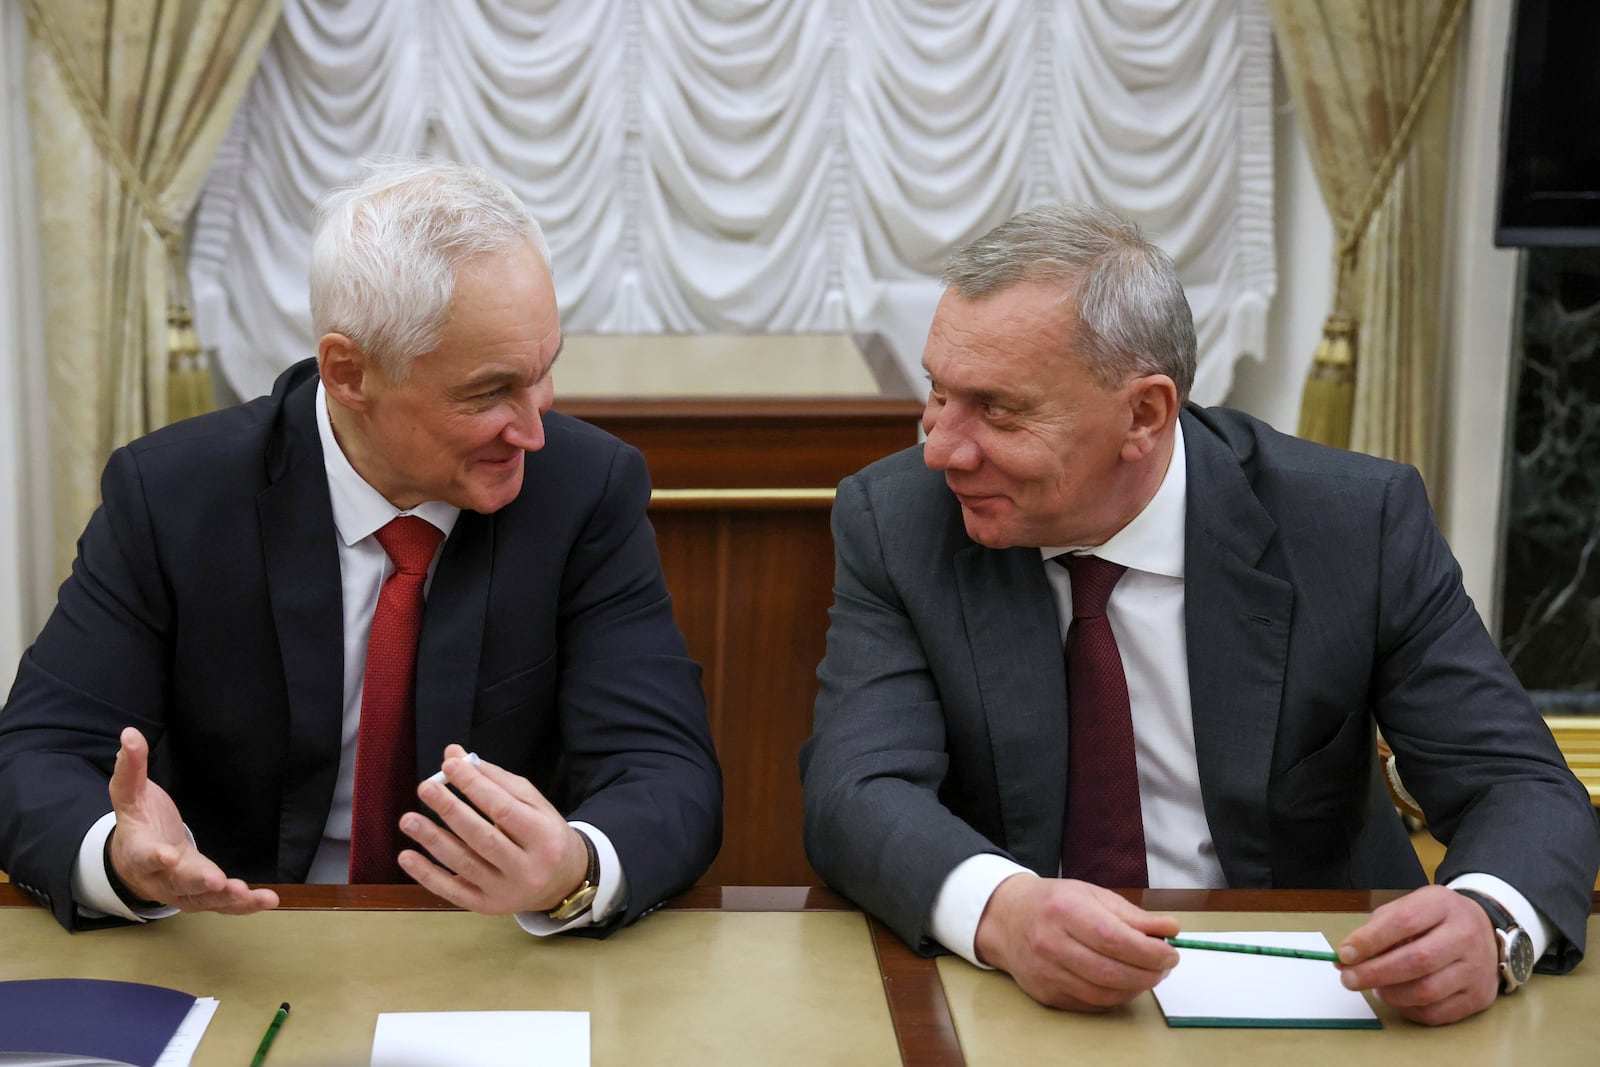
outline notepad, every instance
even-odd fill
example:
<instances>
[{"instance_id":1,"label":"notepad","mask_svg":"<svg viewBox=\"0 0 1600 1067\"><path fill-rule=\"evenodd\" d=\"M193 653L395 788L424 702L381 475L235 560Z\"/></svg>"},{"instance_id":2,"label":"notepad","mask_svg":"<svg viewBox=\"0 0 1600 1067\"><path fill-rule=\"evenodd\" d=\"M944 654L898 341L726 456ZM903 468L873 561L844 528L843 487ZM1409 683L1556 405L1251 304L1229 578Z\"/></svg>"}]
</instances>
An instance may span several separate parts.
<instances>
[{"instance_id":1,"label":"notepad","mask_svg":"<svg viewBox=\"0 0 1600 1067\"><path fill-rule=\"evenodd\" d=\"M380 1013L374 1037L371 1067L590 1067L589 1013L545 1011L486 1011L468 1012Z\"/></svg>"},{"instance_id":2,"label":"notepad","mask_svg":"<svg viewBox=\"0 0 1600 1067\"><path fill-rule=\"evenodd\" d=\"M43 1067L47 1065L82 1067L187 1067L216 1007L217 1001L154 985L94 979L61 978L0 982L0 1067Z\"/></svg>"},{"instance_id":3,"label":"notepad","mask_svg":"<svg viewBox=\"0 0 1600 1067\"><path fill-rule=\"evenodd\" d=\"M1154 995L1170 1027L1188 1027L1382 1029L1382 1024L1362 994L1343 987L1338 969L1330 962L1179 948L1180 963L1154 989ZM1332 948L1320 932L1205 932L1197 936L1210 940L1326 951Z\"/></svg>"}]
</instances>

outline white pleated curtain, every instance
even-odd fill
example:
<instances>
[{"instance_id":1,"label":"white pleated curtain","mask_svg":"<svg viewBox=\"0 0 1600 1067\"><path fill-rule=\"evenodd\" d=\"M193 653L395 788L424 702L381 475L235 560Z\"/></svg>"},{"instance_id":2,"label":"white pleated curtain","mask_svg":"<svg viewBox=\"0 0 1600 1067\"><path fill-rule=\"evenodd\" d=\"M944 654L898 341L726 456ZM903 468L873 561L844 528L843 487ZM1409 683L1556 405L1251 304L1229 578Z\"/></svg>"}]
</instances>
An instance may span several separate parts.
<instances>
[{"instance_id":1,"label":"white pleated curtain","mask_svg":"<svg viewBox=\"0 0 1600 1067\"><path fill-rule=\"evenodd\" d=\"M550 235L564 328L573 332L846 332L879 335L914 374L938 290L936 276L952 250L1027 205L1069 197L1106 203L1132 215L1176 258L1198 320L1201 356L1195 399L1219 402L1241 355L1261 356L1266 308L1272 294L1271 31L1262 0L778 0L762 3L733 0L286 0L283 18L211 175L197 221L191 265L200 329L237 393L257 396L287 364L314 352L305 287L311 205L323 190L348 178L360 156L425 152L480 162L510 180Z\"/></svg>"}]
</instances>

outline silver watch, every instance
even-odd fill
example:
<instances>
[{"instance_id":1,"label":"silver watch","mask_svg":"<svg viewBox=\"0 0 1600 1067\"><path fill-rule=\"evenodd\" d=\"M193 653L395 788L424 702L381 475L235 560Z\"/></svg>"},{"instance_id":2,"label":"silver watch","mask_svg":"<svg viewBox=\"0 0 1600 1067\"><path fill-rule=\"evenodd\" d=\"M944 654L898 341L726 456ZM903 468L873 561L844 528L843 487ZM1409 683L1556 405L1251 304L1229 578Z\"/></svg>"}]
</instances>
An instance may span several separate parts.
<instances>
[{"instance_id":1,"label":"silver watch","mask_svg":"<svg viewBox=\"0 0 1600 1067\"><path fill-rule=\"evenodd\" d=\"M1500 903L1487 895L1473 890L1456 890L1476 903L1488 914L1496 933L1498 945L1500 980L1501 995L1514 992L1529 980L1535 964L1532 938Z\"/></svg>"}]
</instances>

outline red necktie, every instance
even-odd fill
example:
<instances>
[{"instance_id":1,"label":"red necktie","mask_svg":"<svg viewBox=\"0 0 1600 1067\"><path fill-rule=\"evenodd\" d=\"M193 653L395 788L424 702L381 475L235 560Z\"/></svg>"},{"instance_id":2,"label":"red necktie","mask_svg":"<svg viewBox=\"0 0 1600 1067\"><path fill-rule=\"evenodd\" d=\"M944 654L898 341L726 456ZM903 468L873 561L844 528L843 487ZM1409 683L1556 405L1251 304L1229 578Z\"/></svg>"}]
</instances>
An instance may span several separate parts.
<instances>
[{"instance_id":1,"label":"red necktie","mask_svg":"<svg viewBox=\"0 0 1600 1067\"><path fill-rule=\"evenodd\" d=\"M1092 556L1057 556L1071 575L1073 618L1067 634L1065 650L1069 690L1068 791L1062 855L1062 876L1114 888L1145 888L1148 880L1136 757L1127 684L1117 644L1105 612L1110 593L1127 568Z\"/></svg>"},{"instance_id":2,"label":"red necktie","mask_svg":"<svg viewBox=\"0 0 1600 1067\"><path fill-rule=\"evenodd\" d=\"M402 515L382 527L375 536L397 569L382 584L370 631L360 713L351 835L350 883L397 883L407 881L397 862L398 852L410 843L397 826L402 813L416 805L415 700L416 652L423 614L426 573L444 533L423 519Z\"/></svg>"}]
</instances>

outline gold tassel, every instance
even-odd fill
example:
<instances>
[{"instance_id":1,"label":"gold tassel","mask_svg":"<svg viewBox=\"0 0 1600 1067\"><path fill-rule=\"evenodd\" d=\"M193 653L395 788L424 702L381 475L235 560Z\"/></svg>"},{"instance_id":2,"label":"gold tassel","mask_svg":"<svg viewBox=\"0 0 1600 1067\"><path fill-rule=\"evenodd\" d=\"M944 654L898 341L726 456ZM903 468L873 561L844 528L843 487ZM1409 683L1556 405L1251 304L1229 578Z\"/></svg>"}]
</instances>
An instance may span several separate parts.
<instances>
[{"instance_id":1,"label":"gold tassel","mask_svg":"<svg viewBox=\"0 0 1600 1067\"><path fill-rule=\"evenodd\" d=\"M1380 732L1376 739L1376 755L1383 772L1391 801L1402 814L1422 825L1426 825L1426 817L1419 804L1406 788L1399 776L1396 760L1392 750Z\"/></svg>"},{"instance_id":2,"label":"gold tassel","mask_svg":"<svg viewBox=\"0 0 1600 1067\"><path fill-rule=\"evenodd\" d=\"M1299 437L1340 448L1349 449L1354 406L1355 360L1355 324L1349 317L1332 313L1325 322L1323 336L1316 349L1313 366L1304 388L1299 425Z\"/></svg>"},{"instance_id":3,"label":"gold tassel","mask_svg":"<svg viewBox=\"0 0 1600 1067\"><path fill-rule=\"evenodd\" d=\"M184 303L174 300L168 308L168 421L173 422L210 411L213 405L210 377L202 356L190 311Z\"/></svg>"}]
</instances>

